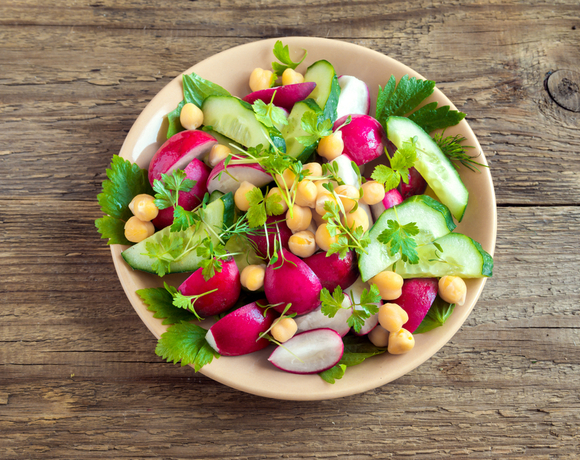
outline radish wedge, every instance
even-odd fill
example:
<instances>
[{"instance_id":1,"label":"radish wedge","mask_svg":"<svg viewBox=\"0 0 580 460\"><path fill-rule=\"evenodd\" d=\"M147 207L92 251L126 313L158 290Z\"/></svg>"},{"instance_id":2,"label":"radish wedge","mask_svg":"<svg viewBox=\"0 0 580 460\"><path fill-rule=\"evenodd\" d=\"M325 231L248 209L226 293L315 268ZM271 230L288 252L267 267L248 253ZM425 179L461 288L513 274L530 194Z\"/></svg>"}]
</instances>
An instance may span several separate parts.
<instances>
[{"instance_id":1,"label":"radish wedge","mask_svg":"<svg viewBox=\"0 0 580 460\"><path fill-rule=\"evenodd\" d=\"M217 190L223 193L231 192L235 193L243 181L247 181L258 187L262 187L272 181L272 176L268 173L260 166L256 164L229 164L226 171L225 160L223 161L217 164L210 174L207 180L207 189L209 193Z\"/></svg>"},{"instance_id":2,"label":"radish wedge","mask_svg":"<svg viewBox=\"0 0 580 460\"><path fill-rule=\"evenodd\" d=\"M338 102L337 113L337 118L340 118L345 115L360 114L368 115L369 113L371 100L370 96L370 92L365 82L353 76L342 75L338 77L338 83L341 89L341 91Z\"/></svg>"},{"instance_id":3,"label":"radish wedge","mask_svg":"<svg viewBox=\"0 0 580 460\"><path fill-rule=\"evenodd\" d=\"M323 314L320 307L305 315L299 316L294 319L298 327L297 332L303 332L323 328L328 328L334 330L343 338L349 331L351 327L346 323L352 313L352 309L349 308L352 304L348 295L345 295L342 305L344 307L337 312L335 316L331 318Z\"/></svg>"},{"instance_id":4,"label":"radish wedge","mask_svg":"<svg viewBox=\"0 0 580 460\"><path fill-rule=\"evenodd\" d=\"M298 374L312 374L321 372L330 368L337 364L342 357L344 350L344 345L341 337L336 331L326 328L304 332L296 335L281 346L278 346L273 352L268 359L276 367L287 372Z\"/></svg>"},{"instance_id":5,"label":"radish wedge","mask_svg":"<svg viewBox=\"0 0 580 460\"><path fill-rule=\"evenodd\" d=\"M405 280L402 289L402 293L400 297L392 302L397 304L403 308L409 316L409 320L404 324L404 328L410 332L414 332L421 323L427 314L437 295L438 291L438 280L434 278L424 278L422 279L413 279Z\"/></svg>"},{"instance_id":6,"label":"radish wedge","mask_svg":"<svg viewBox=\"0 0 580 460\"><path fill-rule=\"evenodd\" d=\"M273 102L275 106L279 106L289 111L293 108L294 104L307 98L317 85L313 82L303 82L274 88L270 88L253 92L244 97L243 100L251 104L252 104L259 99L268 104L272 101L272 97L276 92Z\"/></svg>"},{"instance_id":7,"label":"radish wedge","mask_svg":"<svg viewBox=\"0 0 580 460\"><path fill-rule=\"evenodd\" d=\"M360 303L362 293L365 288L368 292L370 289L370 284L363 282L361 278L358 278L355 282L347 291L348 295L352 297L352 302L356 304ZM356 335L362 336L367 334L378 325L378 312L365 320L364 324L359 331L354 331ZM381 306L381 302L376 304L378 308Z\"/></svg>"},{"instance_id":8,"label":"radish wedge","mask_svg":"<svg viewBox=\"0 0 580 460\"><path fill-rule=\"evenodd\" d=\"M328 289L331 293L338 285L344 290L353 284L358 277L358 269L356 256L354 251L348 251L342 260L337 252L329 256L324 252L320 252L304 259L303 260L313 271L320 280L323 288Z\"/></svg>"},{"instance_id":9,"label":"radish wedge","mask_svg":"<svg viewBox=\"0 0 580 460\"><path fill-rule=\"evenodd\" d=\"M376 204L371 206L373 217L376 222L384 211L402 203L403 199L399 192L396 188L388 191L382 201Z\"/></svg>"},{"instance_id":10,"label":"radish wedge","mask_svg":"<svg viewBox=\"0 0 580 460\"><path fill-rule=\"evenodd\" d=\"M379 157L384 154L384 150L387 145L387 136L383 127L377 120L370 116L366 115L356 115L351 115L351 122L347 125L342 127L341 129L344 146L343 154L349 155L358 166L363 165ZM346 121L348 116L343 116L334 123L334 130L336 130Z\"/></svg>"}]
</instances>

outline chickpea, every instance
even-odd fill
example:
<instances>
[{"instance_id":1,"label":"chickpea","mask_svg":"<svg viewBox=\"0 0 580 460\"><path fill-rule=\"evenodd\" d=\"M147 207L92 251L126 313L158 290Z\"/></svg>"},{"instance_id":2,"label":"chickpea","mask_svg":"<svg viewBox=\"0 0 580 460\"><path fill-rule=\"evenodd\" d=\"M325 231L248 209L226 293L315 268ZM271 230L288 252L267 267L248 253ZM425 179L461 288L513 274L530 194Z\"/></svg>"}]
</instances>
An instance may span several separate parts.
<instances>
[{"instance_id":1,"label":"chickpea","mask_svg":"<svg viewBox=\"0 0 580 460\"><path fill-rule=\"evenodd\" d=\"M252 72L250 76L249 85L252 91L257 91L270 88L275 78L271 71L259 68L255 68Z\"/></svg>"},{"instance_id":2,"label":"chickpea","mask_svg":"<svg viewBox=\"0 0 580 460\"><path fill-rule=\"evenodd\" d=\"M316 247L315 236L313 232L308 230L304 230L293 234L289 239L288 244L290 251L297 256L303 258L309 257L315 253Z\"/></svg>"},{"instance_id":3,"label":"chickpea","mask_svg":"<svg viewBox=\"0 0 580 460\"><path fill-rule=\"evenodd\" d=\"M370 284L375 284L379 290L382 299L387 300L394 300L400 297L404 280L401 275L392 271L385 270L372 277L369 281Z\"/></svg>"},{"instance_id":4,"label":"chickpea","mask_svg":"<svg viewBox=\"0 0 580 460\"><path fill-rule=\"evenodd\" d=\"M263 287L264 283L265 271L266 266L262 264L258 265L249 265L245 267L240 275L240 282L242 286L251 291L255 291Z\"/></svg>"},{"instance_id":5,"label":"chickpea","mask_svg":"<svg viewBox=\"0 0 580 460\"><path fill-rule=\"evenodd\" d=\"M355 228L362 227L365 232L367 231L370 225L369 221L369 217L367 213L364 209L359 207L356 211L347 213L345 221L346 221L346 225L350 228Z\"/></svg>"},{"instance_id":6,"label":"chickpea","mask_svg":"<svg viewBox=\"0 0 580 460\"><path fill-rule=\"evenodd\" d=\"M303 83L304 81L304 77L301 73L297 72L294 69L288 68L286 69L285 69L282 75L282 83L283 85L287 85L299 83Z\"/></svg>"},{"instance_id":7,"label":"chickpea","mask_svg":"<svg viewBox=\"0 0 580 460\"><path fill-rule=\"evenodd\" d=\"M389 331L385 329L380 325L375 326L368 335L370 341L376 346L380 348L383 348L388 346Z\"/></svg>"},{"instance_id":8,"label":"chickpea","mask_svg":"<svg viewBox=\"0 0 580 460\"><path fill-rule=\"evenodd\" d=\"M182 108L180 114L180 122L183 128L187 130L192 130L196 129L203 124L204 116L202 110L193 103L186 103Z\"/></svg>"},{"instance_id":9,"label":"chickpea","mask_svg":"<svg viewBox=\"0 0 580 460\"><path fill-rule=\"evenodd\" d=\"M297 330L297 324L293 318L287 317L283 317L277 321L271 329L271 333L274 339L281 343L283 343L287 341L294 336Z\"/></svg>"},{"instance_id":10,"label":"chickpea","mask_svg":"<svg viewBox=\"0 0 580 460\"><path fill-rule=\"evenodd\" d=\"M320 156L330 161L333 160L342 154L344 148L344 144L341 131L336 131L330 135L322 138L320 140L317 150Z\"/></svg>"},{"instance_id":11,"label":"chickpea","mask_svg":"<svg viewBox=\"0 0 580 460\"><path fill-rule=\"evenodd\" d=\"M381 202L384 198L386 193L383 185L375 181L369 181L361 185L363 193L361 200L365 203L369 205L373 205Z\"/></svg>"},{"instance_id":12,"label":"chickpea","mask_svg":"<svg viewBox=\"0 0 580 460\"><path fill-rule=\"evenodd\" d=\"M403 308L396 304L392 303L386 303L380 306L378 316L380 325L386 330L390 332L398 332L409 319L407 312Z\"/></svg>"},{"instance_id":13,"label":"chickpea","mask_svg":"<svg viewBox=\"0 0 580 460\"><path fill-rule=\"evenodd\" d=\"M464 304L466 296L466 284L462 278L456 276L444 275L439 281L439 295L444 301L455 304L460 306Z\"/></svg>"},{"instance_id":14,"label":"chickpea","mask_svg":"<svg viewBox=\"0 0 580 460\"><path fill-rule=\"evenodd\" d=\"M327 179L322 179L324 180L318 180L314 181L315 184L317 188L318 195L320 195L322 193L326 193L326 194L330 193L327 189L323 187L323 185L328 183L331 181Z\"/></svg>"},{"instance_id":15,"label":"chickpea","mask_svg":"<svg viewBox=\"0 0 580 460\"><path fill-rule=\"evenodd\" d=\"M158 215L159 211L157 207L154 202L155 198L153 196L146 194L140 194L135 196L128 206L131 211L134 215L136 217L142 221L147 222L152 220Z\"/></svg>"},{"instance_id":16,"label":"chickpea","mask_svg":"<svg viewBox=\"0 0 580 460\"><path fill-rule=\"evenodd\" d=\"M267 197L270 197L274 195L279 195L280 197L278 203L282 206L283 210L281 214L285 213L288 209L288 206L286 202L283 198L280 190L278 187L274 187L269 190Z\"/></svg>"},{"instance_id":17,"label":"chickpea","mask_svg":"<svg viewBox=\"0 0 580 460\"><path fill-rule=\"evenodd\" d=\"M301 206L306 206L314 209L317 195L317 188L315 184L310 180L304 179L298 185L296 194L295 203Z\"/></svg>"},{"instance_id":18,"label":"chickpea","mask_svg":"<svg viewBox=\"0 0 580 460\"><path fill-rule=\"evenodd\" d=\"M311 177L321 177L322 175L322 167L319 163L315 162L311 162L304 165L303 166L303 172L307 171L310 173L307 177L307 179L311 180Z\"/></svg>"},{"instance_id":19,"label":"chickpea","mask_svg":"<svg viewBox=\"0 0 580 460\"><path fill-rule=\"evenodd\" d=\"M224 160L232 153L230 148L224 145L220 144L215 144L210 151L209 155L208 160L210 167L215 167L219 163Z\"/></svg>"},{"instance_id":20,"label":"chickpea","mask_svg":"<svg viewBox=\"0 0 580 460\"><path fill-rule=\"evenodd\" d=\"M134 243L138 243L142 241L150 236L154 234L155 230L154 226L151 222L147 221L143 221L136 217L137 216L133 216L126 221L124 228L124 232L125 236L129 241Z\"/></svg>"},{"instance_id":21,"label":"chickpea","mask_svg":"<svg viewBox=\"0 0 580 460\"><path fill-rule=\"evenodd\" d=\"M338 242L338 236L332 237L329 232L327 228L327 224L323 222L317 229L315 235L315 240L317 244L323 251L328 252L332 244Z\"/></svg>"},{"instance_id":22,"label":"chickpea","mask_svg":"<svg viewBox=\"0 0 580 460\"><path fill-rule=\"evenodd\" d=\"M334 195L330 194L330 192L325 192L327 193L321 193L317 196L315 204L315 210L318 215L323 216L327 212L325 208L324 207L326 202L329 201L335 203L336 203L336 199L335 199Z\"/></svg>"},{"instance_id":23,"label":"chickpea","mask_svg":"<svg viewBox=\"0 0 580 460\"><path fill-rule=\"evenodd\" d=\"M292 187L296 178L296 174L291 170L290 169L286 169L283 173L282 175L278 174L276 174L275 178L277 183L280 187L284 187L284 184L288 190Z\"/></svg>"},{"instance_id":24,"label":"chickpea","mask_svg":"<svg viewBox=\"0 0 580 460\"><path fill-rule=\"evenodd\" d=\"M235 193L234 198L235 203L238 208L242 211L246 211L250 208L250 204L246 196L252 189L256 188L254 185L247 181L243 181Z\"/></svg>"},{"instance_id":25,"label":"chickpea","mask_svg":"<svg viewBox=\"0 0 580 460\"><path fill-rule=\"evenodd\" d=\"M292 216L289 209L286 215L286 223L290 230L294 232L297 232L308 229L312 219L312 213L310 207L304 207L294 204L292 210Z\"/></svg>"},{"instance_id":26,"label":"chickpea","mask_svg":"<svg viewBox=\"0 0 580 460\"><path fill-rule=\"evenodd\" d=\"M354 207L360 195L359 190L355 187L351 185L342 185L335 188L335 192L340 199L346 212L351 211Z\"/></svg>"},{"instance_id":27,"label":"chickpea","mask_svg":"<svg viewBox=\"0 0 580 460\"><path fill-rule=\"evenodd\" d=\"M388 346L388 352L391 354L402 354L407 352L414 348L415 340L411 333L405 329L400 329L399 331L389 333Z\"/></svg>"}]
</instances>

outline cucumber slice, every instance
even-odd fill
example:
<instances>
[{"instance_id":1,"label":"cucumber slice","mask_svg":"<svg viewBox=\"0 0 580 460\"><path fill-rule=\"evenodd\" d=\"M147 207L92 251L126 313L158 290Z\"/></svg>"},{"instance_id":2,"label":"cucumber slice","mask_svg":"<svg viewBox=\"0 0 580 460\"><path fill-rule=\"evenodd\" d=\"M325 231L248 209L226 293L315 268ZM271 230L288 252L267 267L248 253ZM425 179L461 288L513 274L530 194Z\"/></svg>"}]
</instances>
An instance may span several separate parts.
<instances>
[{"instance_id":1,"label":"cucumber slice","mask_svg":"<svg viewBox=\"0 0 580 460\"><path fill-rule=\"evenodd\" d=\"M126 262L134 269L156 274L153 265L156 259L148 257L146 246L148 242L160 243L162 239L167 236L173 240L183 238L184 244L195 246L209 234L215 245L218 240L214 233L219 234L229 221L233 220L234 203L232 194L229 193L208 204L205 209L197 211L203 214L204 222L196 232L191 229L179 232L170 232L170 227L166 227L148 238L124 251L122 255ZM202 258L193 250L179 260L170 264L170 273L192 272L197 269ZM207 227L211 227L212 231Z\"/></svg>"},{"instance_id":2,"label":"cucumber slice","mask_svg":"<svg viewBox=\"0 0 580 460\"><path fill-rule=\"evenodd\" d=\"M235 234L229 239L225 245L225 249L234 255L233 256L240 273L244 270L243 269L250 265L256 265L265 264L264 260L259 257L253 247L249 244L248 240Z\"/></svg>"},{"instance_id":3,"label":"cucumber slice","mask_svg":"<svg viewBox=\"0 0 580 460\"><path fill-rule=\"evenodd\" d=\"M203 102L202 109L204 116L204 125L211 126L213 130L231 139L248 148L255 147L260 144L266 148L270 146L270 141L282 152L286 151L285 142L280 132L275 128L269 128L265 126L256 119L251 105L246 102L232 96L210 96Z\"/></svg>"},{"instance_id":4,"label":"cucumber slice","mask_svg":"<svg viewBox=\"0 0 580 460\"><path fill-rule=\"evenodd\" d=\"M324 119L330 119L334 123L337 118L337 111L338 101L341 90L334 68L327 60L320 60L309 66L305 74L305 82L315 82L316 86L310 95L309 95L323 111Z\"/></svg>"},{"instance_id":5,"label":"cucumber slice","mask_svg":"<svg viewBox=\"0 0 580 460\"><path fill-rule=\"evenodd\" d=\"M395 271L404 278L437 277L448 275L458 276L462 278L479 278L492 276L493 264L493 259L481 246L478 242L465 235L457 233L450 233L433 241L441 247L441 253L434 244L428 244L418 248L419 264L409 264L399 260L395 265Z\"/></svg>"},{"instance_id":6,"label":"cucumber slice","mask_svg":"<svg viewBox=\"0 0 580 460\"><path fill-rule=\"evenodd\" d=\"M310 135L302 129L301 121L304 114L309 111L320 112L319 106L315 103L313 99L306 99L306 100L295 103L288 118L288 124L283 128L282 133L286 143L286 153L290 156L304 162L314 151L318 145L318 141L310 145L306 146L297 141L296 137Z\"/></svg>"},{"instance_id":7,"label":"cucumber slice","mask_svg":"<svg viewBox=\"0 0 580 460\"><path fill-rule=\"evenodd\" d=\"M414 238L418 246L427 244L453 231L456 226L447 207L427 195L417 195L409 198L396 207L385 210L377 220L368 233L372 243L365 249L367 254L362 254L359 258L359 268L363 281L367 281L375 275L391 266L400 259L400 252L390 256L388 247L377 240L378 236L388 227L388 220L398 220L402 226L414 221L420 231Z\"/></svg>"},{"instance_id":8,"label":"cucumber slice","mask_svg":"<svg viewBox=\"0 0 580 460\"><path fill-rule=\"evenodd\" d=\"M417 136L417 160L414 165L424 179L435 193L440 201L448 207L455 218L460 222L464 214L468 199L468 192L453 164L442 152L435 141L421 128L408 118L392 116L386 120L387 136L399 149L404 142Z\"/></svg>"}]
</instances>

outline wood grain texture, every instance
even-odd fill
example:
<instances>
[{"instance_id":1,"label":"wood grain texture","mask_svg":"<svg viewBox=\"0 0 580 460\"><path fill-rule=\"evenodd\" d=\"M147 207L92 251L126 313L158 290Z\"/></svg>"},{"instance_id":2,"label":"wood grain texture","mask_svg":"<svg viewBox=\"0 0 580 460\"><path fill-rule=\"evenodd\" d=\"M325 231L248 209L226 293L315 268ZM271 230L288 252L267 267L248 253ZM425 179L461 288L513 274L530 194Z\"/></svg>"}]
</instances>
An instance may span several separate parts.
<instances>
[{"instance_id":1,"label":"wood grain texture","mask_svg":"<svg viewBox=\"0 0 580 460\"><path fill-rule=\"evenodd\" d=\"M0 351L0 459L283 459L576 459L580 450L580 316L579 311L580 227L580 115L556 104L545 89L545 77L558 69L580 72L580 11L576 0L506 2L445 0L438 2L304 1L299 9L293 1L175 1L158 4L142 0L60 0L53 2L3 0L0 4ZM499 206L495 271L473 313L455 337L429 361L393 383L356 396L323 402L290 402L270 400L238 392L185 368L162 362L154 353L155 340L133 311L116 277L109 251L93 226L100 213L95 199L112 155L118 152L129 128L150 99L175 76L195 63L218 52L262 37L308 35L341 39L374 49L401 61L433 80L467 116L490 162Z\"/></svg>"}]
</instances>

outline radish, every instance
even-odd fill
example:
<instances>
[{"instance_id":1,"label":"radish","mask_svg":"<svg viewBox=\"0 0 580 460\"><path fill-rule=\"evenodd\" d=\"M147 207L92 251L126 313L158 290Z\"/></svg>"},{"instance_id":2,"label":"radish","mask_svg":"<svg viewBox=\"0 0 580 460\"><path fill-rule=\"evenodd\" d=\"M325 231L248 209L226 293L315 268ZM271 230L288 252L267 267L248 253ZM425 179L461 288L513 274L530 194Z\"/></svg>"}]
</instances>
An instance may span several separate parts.
<instances>
[{"instance_id":1,"label":"radish","mask_svg":"<svg viewBox=\"0 0 580 460\"><path fill-rule=\"evenodd\" d=\"M273 101L274 105L281 107L289 111L291 111L294 104L307 98L317 85L313 82L302 82L304 83L299 83L266 89L253 92L244 97L243 100L251 104L252 104L259 99L268 105L272 100L272 96L276 93Z\"/></svg>"},{"instance_id":2,"label":"radish","mask_svg":"<svg viewBox=\"0 0 580 460\"><path fill-rule=\"evenodd\" d=\"M361 80L353 76L343 75L338 78L338 82L341 89L337 109L337 118L340 118L345 115L359 114L368 115L369 113L371 100L370 97L370 92L367 85Z\"/></svg>"},{"instance_id":3,"label":"radish","mask_svg":"<svg viewBox=\"0 0 580 460\"><path fill-rule=\"evenodd\" d=\"M202 268L198 269L181 284L178 289L180 293L186 296L201 295L207 292L217 289L216 291L198 298L194 304L194 308L198 315L203 316L215 315L228 310L235 304L239 297L241 291L240 274L234 259L230 256L229 260L222 261L221 271L216 271L214 275L206 281L202 273Z\"/></svg>"},{"instance_id":4,"label":"radish","mask_svg":"<svg viewBox=\"0 0 580 460\"><path fill-rule=\"evenodd\" d=\"M342 338L349 332L350 326L346 323L352 312L352 308L349 308L352 304L348 295L345 295L342 305L344 308L340 309L333 318L330 318L321 312L321 307L317 308L308 314L296 317L295 321L298 327L297 331L300 332L323 328L329 328L337 332Z\"/></svg>"},{"instance_id":5,"label":"radish","mask_svg":"<svg viewBox=\"0 0 580 460\"><path fill-rule=\"evenodd\" d=\"M356 304L360 303L361 296L364 289L368 291L370 290L370 284L363 282L361 278L358 278L355 282L347 291L348 294L352 299L353 304ZM363 326L360 331L354 331L356 335L360 335L360 336L368 334L369 332L377 326L378 322L378 312L366 319ZM377 307L381 307L382 302L376 303ZM357 309L356 305L354 308Z\"/></svg>"},{"instance_id":6,"label":"radish","mask_svg":"<svg viewBox=\"0 0 580 460\"><path fill-rule=\"evenodd\" d=\"M179 192L178 204L183 207L186 211L191 211L200 204L207 190L206 185L211 169L204 163L198 159L194 158L185 168L186 178L196 182L189 192ZM168 208L160 210L156 218L151 221L158 230L159 230L172 224L173 220L173 213L174 209L173 206Z\"/></svg>"},{"instance_id":7,"label":"radish","mask_svg":"<svg viewBox=\"0 0 580 460\"><path fill-rule=\"evenodd\" d=\"M402 293L400 297L392 302L397 304L403 308L407 313L409 317L408 322L403 327L412 333L420 325L434 301L437 295L438 289L438 280L435 278L423 278L419 279L409 279L405 280L402 289Z\"/></svg>"},{"instance_id":8,"label":"radish","mask_svg":"<svg viewBox=\"0 0 580 460\"><path fill-rule=\"evenodd\" d=\"M327 289L332 292L338 285L344 290L353 284L356 280L358 276L358 270L356 257L354 251L348 251L345 257L342 260L337 253L327 256L326 252L320 252L304 259L303 262L307 264L321 281L322 287Z\"/></svg>"},{"instance_id":9,"label":"radish","mask_svg":"<svg viewBox=\"0 0 580 460\"><path fill-rule=\"evenodd\" d=\"M206 132L199 130L185 130L174 135L165 142L157 151L150 162L148 172L148 177L151 184L153 184L154 179L161 179L161 174L169 174L176 169L183 170L194 159L203 159L217 142L215 138Z\"/></svg>"},{"instance_id":10,"label":"radish","mask_svg":"<svg viewBox=\"0 0 580 460\"><path fill-rule=\"evenodd\" d=\"M223 356L238 356L254 352L263 349L269 345L269 341L264 338L258 339L259 335L267 331L271 326L277 315L272 309L268 309L264 316L264 310L256 304L265 305L266 300L256 301L233 311L216 322L208 331L206 335L206 339L210 346Z\"/></svg>"},{"instance_id":11,"label":"radish","mask_svg":"<svg viewBox=\"0 0 580 460\"><path fill-rule=\"evenodd\" d=\"M385 210L397 205L403 202L403 199L397 188L387 191L384 198L381 202L371 206L373 216L375 221L376 221Z\"/></svg>"},{"instance_id":12,"label":"radish","mask_svg":"<svg viewBox=\"0 0 580 460\"><path fill-rule=\"evenodd\" d=\"M349 155L345 154L341 154L331 162L336 164L338 168L337 173L346 185L352 185L358 188L359 186L358 180L359 182L358 176L353 168L351 163L353 160Z\"/></svg>"},{"instance_id":13,"label":"radish","mask_svg":"<svg viewBox=\"0 0 580 460\"><path fill-rule=\"evenodd\" d=\"M415 195L420 195L424 193L427 187L427 183L415 167L409 168L408 184L401 181L399 185L399 189L402 197L405 199Z\"/></svg>"},{"instance_id":14,"label":"radish","mask_svg":"<svg viewBox=\"0 0 580 460\"><path fill-rule=\"evenodd\" d=\"M387 136L381 124L375 119L368 115L352 115L352 121L347 125L341 128L344 145L343 153L351 157L357 165L363 165L382 155L387 144ZM334 130L337 130L346 120L348 116L343 116L334 123Z\"/></svg>"},{"instance_id":15,"label":"radish","mask_svg":"<svg viewBox=\"0 0 580 460\"><path fill-rule=\"evenodd\" d=\"M281 242L283 248L288 249L288 242L292 232L287 226L284 215L278 216L269 216L266 221L266 229L262 227L255 229L255 233L249 234L247 235L250 240L254 242L257 255L264 259L270 259L270 258L274 252L275 239Z\"/></svg>"},{"instance_id":16,"label":"radish","mask_svg":"<svg viewBox=\"0 0 580 460\"><path fill-rule=\"evenodd\" d=\"M264 284L265 294L270 304L279 312L283 312L287 304L292 304L287 313L296 313L300 315L308 313L320 305L319 295L322 288L321 282L308 265L288 250L282 249L278 255L278 260L274 263L270 263L266 269Z\"/></svg>"},{"instance_id":17,"label":"radish","mask_svg":"<svg viewBox=\"0 0 580 460\"><path fill-rule=\"evenodd\" d=\"M235 193L242 181L247 181L259 188L273 181L271 175L264 170L259 164L229 164L226 171L225 162L227 160L223 160L215 166L207 180L207 189L209 193L217 190L223 193Z\"/></svg>"},{"instance_id":18,"label":"radish","mask_svg":"<svg viewBox=\"0 0 580 460\"><path fill-rule=\"evenodd\" d=\"M280 369L291 373L300 374L312 374L321 372L330 368L337 364L342 357L344 350L344 345L341 337L336 331L326 328L308 331L298 334L274 350L268 359L273 365Z\"/></svg>"}]
</instances>

